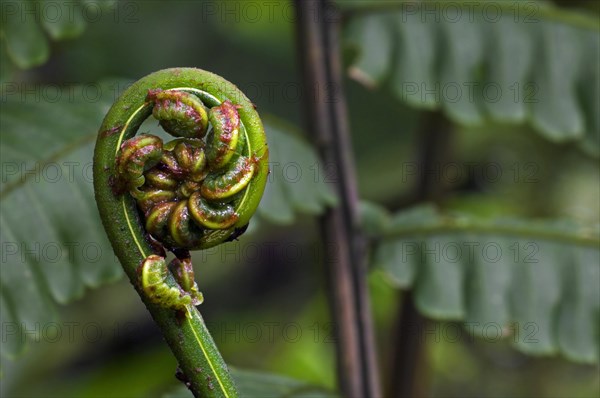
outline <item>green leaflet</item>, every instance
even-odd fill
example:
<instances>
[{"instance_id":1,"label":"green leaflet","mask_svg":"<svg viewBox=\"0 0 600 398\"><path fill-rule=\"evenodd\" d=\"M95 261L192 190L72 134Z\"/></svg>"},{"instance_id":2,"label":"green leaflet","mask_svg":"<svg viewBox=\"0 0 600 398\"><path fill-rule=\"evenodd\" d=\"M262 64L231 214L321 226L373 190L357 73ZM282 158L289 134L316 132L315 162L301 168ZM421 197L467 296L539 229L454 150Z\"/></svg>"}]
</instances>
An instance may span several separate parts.
<instances>
[{"instance_id":1,"label":"green leaflet","mask_svg":"<svg viewBox=\"0 0 600 398\"><path fill-rule=\"evenodd\" d=\"M2 316L10 328L15 327L18 333L6 335L2 342L2 354L13 358L24 349L26 339L23 330L36 330L36 325L44 325L54 319L54 301L64 303L81 296L87 287L94 287L121 277L118 265L106 238L99 227L100 223L94 204L90 156L93 150L94 124L99 123L109 102L103 98L95 102L86 102L82 97L82 87L75 87L72 92L78 102L74 104L69 101L68 91L46 91L46 95L60 99L52 104L41 90L37 93L6 95L2 102L0 113L2 174L0 185L0 233L2 278L0 284L2 304L9 311L2 311ZM105 84L103 89L109 98L110 89Z\"/></svg>"},{"instance_id":2,"label":"green leaflet","mask_svg":"<svg viewBox=\"0 0 600 398\"><path fill-rule=\"evenodd\" d=\"M42 29L36 21L35 14L29 14L25 11L35 3L24 1L15 1L9 3L3 4L3 19L6 15L6 22L3 28L5 43L8 55L18 68L25 69L40 65L46 62L49 57L50 50Z\"/></svg>"},{"instance_id":3,"label":"green leaflet","mask_svg":"<svg viewBox=\"0 0 600 398\"><path fill-rule=\"evenodd\" d=\"M27 69L44 64L50 57L50 44L46 34L54 41L73 39L81 35L85 29L88 21L96 22L101 19L116 18L116 5L116 0L84 0L62 1L36 0L7 0L2 3L2 34L3 38L2 47L6 47L8 56L14 65L21 69Z\"/></svg>"},{"instance_id":4,"label":"green leaflet","mask_svg":"<svg viewBox=\"0 0 600 398\"><path fill-rule=\"evenodd\" d=\"M600 289L597 278L600 274L600 228L566 221L532 221L512 219L485 220L465 215L442 215L433 206L420 206L388 217L388 223L378 222L382 227L376 237L372 235L377 242L373 255L373 266L384 271L393 285L403 289L412 289L417 307L424 315L437 319L462 320L468 330L485 339L497 339L503 334L521 351L535 355L546 355L559 353L572 360L591 363L598 362L599 339ZM384 209L363 211L364 224L376 214L381 220Z\"/></svg>"},{"instance_id":5,"label":"green leaflet","mask_svg":"<svg viewBox=\"0 0 600 398\"><path fill-rule=\"evenodd\" d=\"M352 8L345 36L348 45L358 53L349 70L351 75L361 82L384 87L412 106L425 109L442 109L452 120L465 125L480 125L489 120L516 123L530 122L534 128L547 138L556 142L577 141L583 150L595 156L600 155L600 125L597 107L600 96L599 80L600 30L597 22L587 16L554 8L538 3L526 2L519 6L515 3L493 3L501 10L492 15L485 11L485 2L460 8L460 2L448 8L442 2L428 2L421 6L417 4L373 4L368 13L362 14L361 5Z\"/></svg>"}]
</instances>

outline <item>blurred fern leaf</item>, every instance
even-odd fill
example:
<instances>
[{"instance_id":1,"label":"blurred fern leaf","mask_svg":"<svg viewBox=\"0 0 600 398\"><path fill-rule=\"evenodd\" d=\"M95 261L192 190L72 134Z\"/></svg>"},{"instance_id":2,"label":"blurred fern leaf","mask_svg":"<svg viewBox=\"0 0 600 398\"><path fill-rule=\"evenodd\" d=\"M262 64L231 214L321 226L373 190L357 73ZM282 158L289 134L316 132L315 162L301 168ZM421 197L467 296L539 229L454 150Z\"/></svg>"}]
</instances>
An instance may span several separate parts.
<instances>
[{"instance_id":1,"label":"blurred fern leaf","mask_svg":"<svg viewBox=\"0 0 600 398\"><path fill-rule=\"evenodd\" d=\"M401 100L417 108L443 110L453 121L466 125L480 125L489 120L513 123L530 123L540 134L555 142L577 141L584 151L594 156L600 156L600 23L598 19L584 14L557 8L545 2L437 2L397 2L342 2L349 16L345 38L350 53L354 55L349 71L352 77L370 87L383 87Z\"/></svg>"},{"instance_id":2,"label":"blurred fern leaf","mask_svg":"<svg viewBox=\"0 0 600 398\"><path fill-rule=\"evenodd\" d=\"M464 321L467 329L484 338L493 339L504 337L510 338L518 349L531 355L546 355L560 352L570 360L597 363L600 350L600 337L598 319L600 312L600 225L583 225L567 220L539 221L516 219L480 219L464 214L442 214L432 205L423 205L392 215L376 205L366 203L363 207L363 222L369 226L370 236L376 244L371 257L374 267L384 272L392 284L401 289L410 289L418 309L426 316L436 319Z\"/></svg>"}]
</instances>

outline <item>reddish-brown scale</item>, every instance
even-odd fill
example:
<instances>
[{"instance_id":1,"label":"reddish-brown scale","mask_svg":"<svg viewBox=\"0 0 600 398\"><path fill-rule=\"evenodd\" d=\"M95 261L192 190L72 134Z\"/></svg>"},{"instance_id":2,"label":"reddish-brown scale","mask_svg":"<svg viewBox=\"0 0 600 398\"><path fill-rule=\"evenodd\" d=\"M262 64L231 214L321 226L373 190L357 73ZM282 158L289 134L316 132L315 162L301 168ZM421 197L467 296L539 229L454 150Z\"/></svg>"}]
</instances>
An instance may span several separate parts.
<instances>
[{"instance_id":1,"label":"reddish-brown scale","mask_svg":"<svg viewBox=\"0 0 600 398\"><path fill-rule=\"evenodd\" d=\"M101 138L105 138L115 134L121 130L123 126L122 125L119 125L103 131L100 133Z\"/></svg>"},{"instance_id":2,"label":"reddish-brown scale","mask_svg":"<svg viewBox=\"0 0 600 398\"><path fill-rule=\"evenodd\" d=\"M186 315L185 311L181 310L177 310L176 313L176 318L178 325L178 326L182 326L184 323L186 319ZM187 388L189 389L190 384L189 381L187 382L183 382L185 383Z\"/></svg>"},{"instance_id":3,"label":"reddish-brown scale","mask_svg":"<svg viewBox=\"0 0 600 398\"><path fill-rule=\"evenodd\" d=\"M142 155L146 155L156 150L156 148L152 146L148 145L150 146L146 146L139 149L136 154L140 154L138 156L134 157L135 162L139 162L143 159L140 159L144 156Z\"/></svg>"},{"instance_id":4,"label":"reddish-brown scale","mask_svg":"<svg viewBox=\"0 0 600 398\"><path fill-rule=\"evenodd\" d=\"M158 88L156 89L149 89L147 94L146 99L150 101L154 101L155 100L157 95L163 91L163 90Z\"/></svg>"},{"instance_id":5,"label":"reddish-brown scale","mask_svg":"<svg viewBox=\"0 0 600 398\"><path fill-rule=\"evenodd\" d=\"M219 195L227 193L235 184L240 182L244 177L247 173L237 173L237 177L233 179L233 183L227 186L220 188L214 187L210 189L215 192ZM253 171L255 166L255 162L251 159L245 157L244 164L238 169L248 172Z\"/></svg>"},{"instance_id":6,"label":"reddish-brown scale","mask_svg":"<svg viewBox=\"0 0 600 398\"><path fill-rule=\"evenodd\" d=\"M175 102L175 106L178 111L182 111L184 106L179 97L179 93L177 93L176 96Z\"/></svg>"},{"instance_id":7,"label":"reddish-brown scale","mask_svg":"<svg viewBox=\"0 0 600 398\"><path fill-rule=\"evenodd\" d=\"M171 151L165 151L158 166L162 170L164 170L171 173L174 177L178 178L182 178L185 174L183 169L180 166L175 157Z\"/></svg>"},{"instance_id":8,"label":"reddish-brown scale","mask_svg":"<svg viewBox=\"0 0 600 398\"><path fill-rule=\"evenodd\" d=\"M208 162L212 169L220 169L226 166L226 164L233 155L238 140L240 124L239 116L235 106L228 100L216 107L213 107L209 113L209 119L213 126L212 134L207 142L209 146L208 154Z\"/></svg>"},{"instance_id":9,"label":"reddish-brown scale","mask_svg":"<svg viewBox=\"0 0 600 398\"><path fill-rule=\"evenodd\" d=\"M232 136L231 130L229 130L229 131L220 135L220 140L225 143L231 142ZM230 129L229 127L228 128Z\"/></svg>"},{"instance_id":10,"label":"reddish-brown scale","mask_svg":"<svg viewBox=\"0 0 600 398\"><path fill-rule=\"evenodd\" d=\"M114 177L116 176L111 175L109 178L108 183L110 187L112 192L114 196L119 196L125 192L126 188L119 178Z\"/></svg>"},{"instance_id":11,"label":"reddish-brown scale","mask_svg":"<svg viewBox=\"0 0 600 398\"><path fill-rule=\"evenodd\" d=\"M150 234L146 233L145 235L146 239L147 242L152 246L154 254L156 254L162 257L166 257L166 252L164 246L160 242L150 235Z\"/></svg>"},{"instance_id":12,"label":"reddish-brown scale","mask_svg":"<svg viewBox=\"0 0 600 398\"><path fill-rule=\"evenodd\" d=\"M251 161L255 166L259 164L259 163L264 157L268 156L269 152L268 146L265 151L264 150L263 155L259 156L254 153L250 158ZM268 171L270 174L270 169Z\"/></svg>"},{"instance_id":13,"label":"reddish-brown scale","mask_svg":"<svg viewBox=\"0 0 600 398\"><path fill-rule=\"evenodd\" d=\"M191 262L191 258L190 251L187 249L178 248L173 250L173 254L175 255L177 259L182 260L186 260L190 259Z\"/></svg>"},{"instance_id":14,"label":"reddish-brown scale","mask_svg":"<svg viewBox=\"0 0 600 398\"><path fill-rule=\"evenodd\" d=\"M184 181L178 188L176 192L177 192L178 197L182 199L190 197L194 192L200 189L201 185L201 183L193 181Z\"/></svg>"},{"instance_id":15,"label":"reddish-brown scale","mask_svg":"<svg viewBox=\"0 0 600 398\"><path fill-rule=\"evenodd\" d=\"M248 172L254 169L254 164L251 159L246 159L244 166L242 168L243 170ZM239 176L234 180L237 184L244 176L244 173L240 173Z\"/></svg>"},{"instance_id":16,"label":"reddish-brown scale","mask_svg":"<svg viewBox=\"0 0 600 398\"><path fill-rule=\"evenodd\" d=\"M192 108L188 108L184 113L186 117L190 118L196 123L200 123L202 119L201 115Z\"/></svg>"}]
</instances>

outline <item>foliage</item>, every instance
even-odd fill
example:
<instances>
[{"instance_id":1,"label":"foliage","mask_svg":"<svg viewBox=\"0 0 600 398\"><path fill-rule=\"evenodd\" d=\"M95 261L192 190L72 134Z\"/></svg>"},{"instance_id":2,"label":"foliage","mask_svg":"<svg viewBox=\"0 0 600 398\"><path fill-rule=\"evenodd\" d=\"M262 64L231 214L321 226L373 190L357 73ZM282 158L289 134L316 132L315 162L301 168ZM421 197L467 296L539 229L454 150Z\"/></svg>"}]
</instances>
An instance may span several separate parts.
<instances>
[{"instance_id":1,"label":"foliage","mask_svg":"<svg viewBox=\"0 0 600 398\"><path fill-rule=\"evenodd\" d=\"M80 0L68 2L46 2L39 0L11 0L4 3L2 7L3 14L2 19L3 24L0 30L0 37L5 43L2 53L4 68L11 68L10 64L22 69L27 69L44 64L50 58L50 44L48 39L55 41L67 40L76 38L84 32L87 24L86 19L94 19L111 10L115 11L115 0ZM11 61L9 64L5 57Z\"/></svg>"},{"instance_id":2,"label":"foliage","mask_svg":"<svg viewBox=\"0 0 600 398\"><path fill-rule=\"evenodd\" d=\"M385 271L393 285L403 289L412 288L417 308L426 315L435 319L464 321L467 330L485 338L489 334L508 337L523 352L537 355L561 352L570 359L587 362L597 362L600 344L596 319L600 306L600 293L597 282L600 277L600 225L581 225L568 220L548 221L535 221L519 219L481 219L465 214L441 214L432 206L423 205L391 216L382 209L365 203L363 212L372 237L379 242L373 254L373 265Z\"/></svg>"},{"instance_id":3,"label":"foliage","mask_svg":"<svg viewBox=\"0 0 600 398\"><path fill-rule=\"evenodd\" d=\"M424 109L440 109L456 122L467 125L480 125L489 120L513 123L529 123L548 139L557 142L578 141L586 152L598 156L600 141L600 116L597 110L600 106L600 72L596 65L600 52L600 28L597 19L574 13L570 14L542 3L492 2L494 13L487 11L486 3L456 3L449 7L439 2L426 2L421 5L398 4L397 8L391 7L351 18L346 31L348 46L356 55L349 72L358 80L370 86L381 86L412 106Z\"/></svg>"}]
</instances>

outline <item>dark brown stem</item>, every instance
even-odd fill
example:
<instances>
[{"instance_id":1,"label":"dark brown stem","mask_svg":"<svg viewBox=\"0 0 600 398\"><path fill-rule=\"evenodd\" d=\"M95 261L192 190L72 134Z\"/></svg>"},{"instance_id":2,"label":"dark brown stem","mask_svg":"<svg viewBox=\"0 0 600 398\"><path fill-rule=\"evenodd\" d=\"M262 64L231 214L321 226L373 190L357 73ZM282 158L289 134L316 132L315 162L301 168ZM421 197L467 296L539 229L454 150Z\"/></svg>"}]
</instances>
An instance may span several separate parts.
<instances>
[{"instance_id":1,"label":"dark brown stem","mask_svg":"<svg viewBox=\"0 0 600 398\"><path fill-rule=\"evenodd\" d=\"M425 371L426 367L425 354L424 333L428 322L417 310L411 296L413 292L407 291L402 295L399 313L396 322L396 340L393 346L392 371L390 377L390 396L395 398L414 397L426 396L425 380L426 376ZM420 173L414 197L416 202L430 201L435 202L440 202L448 188L444 183L435 177L435 173L426 172L438 165L442 167L443 163L448 161L452 134L451 123L445 118L441 112L423 112L421 127L418 133L420 137L417 169Z\"/></svg>"},{"instance_id":2,"label":"dark brown stem","mask_svg":"<svg viewBox=\"0 0 600 398\"><path fill-rule=\"evenodd\" d=\"M340 15L335 7L324 0L296 0L298 37L304 84L306 88L306 109L309 130L326 166L336 170L335 181L332 185L340 199L340 206L327 212L320 220L323 237L328 247L325 258L331 295L332 314L336 325L339 387L343 395L349 397L381 397L378 375L374 337L368 291L366 283L366 242L359 228L357 191L355 166L349 130L345 100L342 84L339 41L339 27Z\"/></svg>"},{"instance_id":3,"label":"dark brown stem","mask_svg":"<svg viewBox=\"0 0 600 398\"><path fill-rule=\"evenodd\" d=\"M394 348L392 368L393 373L390 379L390 384L391 397L399 398L410 397L422 397L426 396L425 384L423 380L425 368L425 352L424 336L423 332L427 326L427 320L419 314L412 299L410 292L405 292L402 296L402 300L399 313L396 322L396 339Z\"/></svg>"},{"instance_id":4,"label":"dark brown stem","mask_svg":"<svg viewBox=\"0 0 600 398\"><path fill-rule=\"evenodd\" d=\"M351 259L354 264L356 293L355 298L359 324L361 334L360 338L363 366L363 374L365 378L365 390L368 397L381 397L380 375L377 359L374 328L367 283L368 262L367 251L367 241L361 230L358 209L359 200L355 164L348 121L347 109L342 78L341 50L340 43L340 15L337 9L329 5L334 20L327 24L328 31L326 47L328 55L330 77L330 82L335 89L331 100L333 119L333 129L337 143L338 157L341 173L340 181L344 207L347 234L353 250Z\"/></svg>"}]
</instances>

